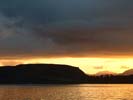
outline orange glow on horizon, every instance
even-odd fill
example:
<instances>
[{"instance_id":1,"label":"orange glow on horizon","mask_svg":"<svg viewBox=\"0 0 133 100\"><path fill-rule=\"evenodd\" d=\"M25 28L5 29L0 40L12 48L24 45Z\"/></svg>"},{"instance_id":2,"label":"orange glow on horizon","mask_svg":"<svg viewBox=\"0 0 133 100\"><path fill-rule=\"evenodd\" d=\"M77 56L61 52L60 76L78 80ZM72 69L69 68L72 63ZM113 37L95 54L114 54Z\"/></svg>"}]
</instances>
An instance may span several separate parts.
<instances>
[{"instance_id":1,"label":"orange glow on horizon","mask_svg":"<svg viewBox=\"0 0 133 100\"><path fill-rule=\"evenodd\" d=\"M133 68L133 58L74 58L68 57L66 58L41 58L35 59L19 60L12 60L14 61L8 60L10 61L6 60L0 61L3 63L0 63L1 66L8 65L14 65L24 63L22 64L35 63L39 63L56 64L63 64L70 65L78 67L86 73L90 74L94 74L100 71L110 71L118 73L121 73L126 70Z\"/></svg>"}]
</instances>

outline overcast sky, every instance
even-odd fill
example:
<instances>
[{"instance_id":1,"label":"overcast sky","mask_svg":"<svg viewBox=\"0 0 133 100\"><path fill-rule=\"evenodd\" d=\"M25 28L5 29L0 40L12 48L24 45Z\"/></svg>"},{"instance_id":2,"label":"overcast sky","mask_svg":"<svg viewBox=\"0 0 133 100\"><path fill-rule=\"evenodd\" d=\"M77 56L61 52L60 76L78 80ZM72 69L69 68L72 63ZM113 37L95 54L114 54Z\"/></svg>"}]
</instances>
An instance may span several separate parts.
<instances>
[{"instance_id":1,"label":"overcast sky","mask_svg":"<svg viewBox=\"0 0 133 100\"><path fill-rule=\"evenodd\" d=\"M108 56L123 56L128 55L133 56L133 0L0 0L0 52L1 58L9 59L22 57L40 57L40 56L45 58L50 57L79 57Z\"/></svg>"}]
</instances>

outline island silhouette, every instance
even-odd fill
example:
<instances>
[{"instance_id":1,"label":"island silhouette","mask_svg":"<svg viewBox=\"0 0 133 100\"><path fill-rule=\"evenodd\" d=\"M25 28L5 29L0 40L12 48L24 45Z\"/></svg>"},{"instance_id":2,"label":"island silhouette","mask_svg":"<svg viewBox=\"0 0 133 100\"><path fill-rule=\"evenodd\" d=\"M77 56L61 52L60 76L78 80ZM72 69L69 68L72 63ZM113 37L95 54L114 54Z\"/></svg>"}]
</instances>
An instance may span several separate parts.
<instances>
[{"instance_id":1,"label":"island silhouette","mask_svg":"<svg viewBox=\"0 0 133 100\"><path fill-rule=\"evenodd\" d=\"M103 83L133 83L133 69L126 71L125 72L121 74L109 75L102 75L98 76L94 75L88 75L86 74L77 67L67 65L49 64L19 64L21 65L11 66L6 66L0 67L0 84L73 84L88 83L92 83L96 84Z\"/></svg>"}]
</instances>

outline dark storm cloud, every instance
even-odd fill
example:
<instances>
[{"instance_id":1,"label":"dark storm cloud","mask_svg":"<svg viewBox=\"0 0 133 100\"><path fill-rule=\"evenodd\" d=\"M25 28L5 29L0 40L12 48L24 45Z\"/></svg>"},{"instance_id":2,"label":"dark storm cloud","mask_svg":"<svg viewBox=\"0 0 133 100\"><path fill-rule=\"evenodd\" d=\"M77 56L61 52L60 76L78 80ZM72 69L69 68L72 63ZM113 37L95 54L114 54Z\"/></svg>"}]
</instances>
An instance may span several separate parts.
<instances>
[{"instance_id":1,"label":"dark storm cloud","mask_svg":"<svg viewBox=\"0 0 133 100\"><path fill-rule=\"evenodd\" d=\"M50 57L59 56L57 57L64 56L103 56L108 55L106 56L117 55L133 55L133 45L132 47L133 39L133 15L132 11L133 7L133 1L131 0L89 0L57 0L59 1L51 0L5 0L0 2L0 53L2 58L16 57L35 56Z\"/></svg>"}]
</instances>

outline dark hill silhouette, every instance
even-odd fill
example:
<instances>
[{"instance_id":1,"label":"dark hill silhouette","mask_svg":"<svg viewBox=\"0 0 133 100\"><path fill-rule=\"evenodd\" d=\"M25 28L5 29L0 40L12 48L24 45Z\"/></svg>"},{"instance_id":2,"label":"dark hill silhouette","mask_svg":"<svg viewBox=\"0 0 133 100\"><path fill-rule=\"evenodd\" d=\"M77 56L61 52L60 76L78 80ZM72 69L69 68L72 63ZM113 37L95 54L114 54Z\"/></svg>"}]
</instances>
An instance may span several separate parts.
<instances>
[{"instance_id":1,"label":"dark hill silhouette","mask_svg":"<svg viewBox=\"0 0 133 100\"><path fill-rule=\"evenodd\" d=\"M75 83L73 84L82 83L102 83L133 83L133 75L121 75L123 74L117 75L107 75L95 76L87 75L77 67L70 66L66 65L46 64L21 64L23 65L11 66L0 67L0 84L68 84ZM129 72L128 70L127 72Z\"/></svg>"},{"instance_id":2,"label":"dark hill silhouette","mask_svg":"<svg viewBox=\"0 0 133 100\"><path fill-rule=\"evenodd\" d=\"M9 66L1 67L0 70L0 83L6 84L35 84L52 83L78 83L85 82L87 75L82 72L78 67L74 67L66 65L62 65L48 64L25 64L21 65L13 66Z\"/></svg>"},{"instance_id":3,"label":"dark hill silhouette","mask_svg":"<svg viewBox=\"0 0 133 100\"><path fill-rule=\"evenodd\" d=\"M128 69L130 70L126 70L126 71L121 74L123 75L133 75L133 69Z\"/></svg>"}]
</instances>

